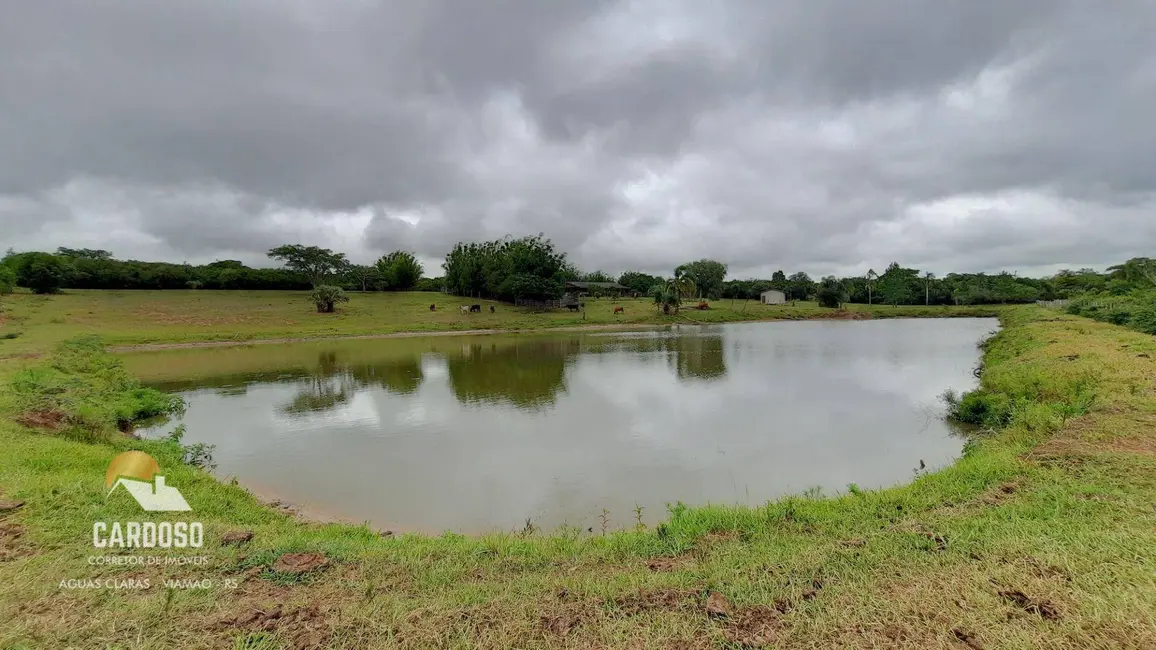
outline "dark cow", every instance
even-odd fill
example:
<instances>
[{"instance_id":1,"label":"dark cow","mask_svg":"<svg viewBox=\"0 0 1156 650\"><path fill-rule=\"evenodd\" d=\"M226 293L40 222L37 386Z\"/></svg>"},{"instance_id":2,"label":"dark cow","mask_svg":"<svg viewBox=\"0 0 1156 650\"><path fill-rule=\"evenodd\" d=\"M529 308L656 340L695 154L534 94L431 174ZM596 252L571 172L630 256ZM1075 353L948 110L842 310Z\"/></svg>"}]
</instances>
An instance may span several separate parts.
<instances>
[{"instance_id":1,"label":"dark cow","mask_svg":"<svg viewBox=\"0 0 1156 650\"><path fill-rule=\"evenodd\" d=\"M431 304L429 307L429 309L432 313L432 311L436 311L436 306L435 304Z\"/></svg>"},{"instance_id":2,"label":"dark cow","mask_svg":"<svg viewBox=\"0 0 1156 650\"><path fill-rule=\"evenodd\" d=\"M577 304L567 304L569 305L565 305L569 308L569 310L573 312L577 312L579 309L579 305Z\"/></svg>"},{"instance_id":3,"label":"dark cow","mask_svg":"<svg viewBox=\"0 0 1156 650\"><path fill-rule=\"evenodd\" d=\"M476 304L469 306L469 311L472 313L480 313L481 311L481 306L477 304Z\"/></svg>"},{"instance_id":4,"label":"dark cow","mask_svg":"<svg viewBox=\"0 0 1156 650\"><path fill-rule=\"evenodd\" d=\"M620 313L624 314L624 307L619 306L615 306L613 312L615 315Z\"/></svg>"},{"instance_id":5,"label":"dark cow","mask_svg":"<svg viewBox=\"0 0 1156 650\"><path fill-rule=\"evenodd\" d=\"M494 305L490 305L489 308L489 310L491 314L495 313L496 310Z\"/></svg>"}]
</instances>

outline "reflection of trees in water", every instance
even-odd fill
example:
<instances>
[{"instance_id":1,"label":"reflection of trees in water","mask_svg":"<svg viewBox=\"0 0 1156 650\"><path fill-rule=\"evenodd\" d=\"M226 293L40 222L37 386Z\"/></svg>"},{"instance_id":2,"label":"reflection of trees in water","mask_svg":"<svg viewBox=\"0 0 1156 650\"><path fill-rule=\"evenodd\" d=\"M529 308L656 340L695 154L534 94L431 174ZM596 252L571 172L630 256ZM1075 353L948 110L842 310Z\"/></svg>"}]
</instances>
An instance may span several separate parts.
<instances>
[{"instance_id":1,"label":"reflection of trees in water","mask_svg":"<svg viewBox=\"0 0 1156 650\"><path fill-rule=\"evenodd\" d=\"M679 379L714 379L724 376L727 372L723 335L719 332L703 332L690 335L677 335L629 338L594 344L586 350L593 353L611 353L624 351L647 354L660 353L664 354L670 366L674 368Z\"/></svg>"},{"instance_id":2,"label":"reflection of trees in water","mask_svg":"<svg viewBox=\"0 0 1156 650\"><path fill-rule=\"evenodd\" d=\"M414 392L419 388L424 379L420 357L413 356L408 358L387 362L351 366L347 372L362 386L378 385L393 393L402 395Z\"/></svg>"},{"instance_id":3,"label":"reflection of trees in water","mask_svg":"<svg viewBox=\"0 0 1156 650\"><path fill-rule=\"evenodd\" d=\"M580 342L574 339L523 341L501 347L476 343L464 344L460 354L446 356L450 385L456 397L463 402L479 401L497 403L506 402L521 407L539 407L553 404L558 393L565 389L565 369L568 359L580 352Z\"/></svg>"},{"instance_id":4,"label":"reflection of trees in water","mask_svg":"<svg viewBox=\"0 0 1156 650\"><path fill-rule=\"evenodd\" d=\"M676 368L679 379L714 379L724 376L727 371L722 335L704 335L702 336L688 336L671 339L673 356L668 357Z\"/></svg>"},{"instance_id":5,"label":"reflection of trees in water","mask_svg":"<svg viewBox=\"0 0 1156 650\"><path fill-rule=\"evenodd\" d=\"M301 383L301 390L281 411L288 413L301 413L326 411L347 403L358 390L372 386L380 386L393 393L406 394L415 391L424 380L419 357L411 357L395 360L355 365L342 364L335 352L324 352L319 355L318 363L309 377Z\"/></svg>"}]
</instances>

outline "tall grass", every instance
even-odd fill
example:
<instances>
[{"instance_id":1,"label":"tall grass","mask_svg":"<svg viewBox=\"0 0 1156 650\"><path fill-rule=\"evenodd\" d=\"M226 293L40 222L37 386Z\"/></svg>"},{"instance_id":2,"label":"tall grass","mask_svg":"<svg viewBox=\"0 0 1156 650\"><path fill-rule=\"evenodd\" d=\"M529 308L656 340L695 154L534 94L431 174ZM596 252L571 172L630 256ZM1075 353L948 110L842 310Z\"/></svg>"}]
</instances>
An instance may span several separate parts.
<instances>
[{"instance_id":1,"label":"tall grass","mask_svg":"<svg viewBox=\"0 0 1156 650\"><path fill-rule=\"evenodd\" d=\"M58 429L66 435L83 439L102 439L117 430L127 430L137 420L155 416L181 414L186 405L180 397L144 387L138 379L125 370L119 359L106 352L98 337L81 337L62 342L41 362L16 372L9 381L14 409L28 419L37 420Z\"/></svg>"}]
</instances>

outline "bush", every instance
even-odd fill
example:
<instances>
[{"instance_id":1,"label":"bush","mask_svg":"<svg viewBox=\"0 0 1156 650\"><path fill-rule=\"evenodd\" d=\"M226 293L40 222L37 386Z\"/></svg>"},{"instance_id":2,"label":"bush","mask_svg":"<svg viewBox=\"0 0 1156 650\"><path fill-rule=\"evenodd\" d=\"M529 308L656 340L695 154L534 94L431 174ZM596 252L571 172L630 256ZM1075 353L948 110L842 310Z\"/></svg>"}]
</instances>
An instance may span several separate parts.
<instances>
[{"instance_id":1,"label":"bush","mask_svg":"<svg viewBox=\"0 0 1156 650\"><path fill-rule=\"evenodd\" d=\"M942 397L948 408L948 415L951 419L964 423L991 428L997 428L1005 426L1010 422L1013 414L1013 402L1008 395L1001 393L995 393L981 389L968 392L961 397L953 391L947 391Z\"/></svg>"},{"instance_id":2,"label":"bush","mask_svg":"<svg viewBox=\"0 0 1156 650\"><path fill-rule=\"evenodd\" d=\"M1128 326L1136 330L1149 334L1156 335L1156 301L1140 308L1134 312L1128 322Z\"/></svg>"},{"instance_id":3,"label":"bush","mask_svg":"<svg viewBox=\"0 0 1156 650\"><path fill-rule=\"evenodd\" d=\"M348 302L349 299L342 288L329 285L320 285L311 292L310 298L316 306L318 313L333 313L337 302Z\"/></svg>"}]
</instances>

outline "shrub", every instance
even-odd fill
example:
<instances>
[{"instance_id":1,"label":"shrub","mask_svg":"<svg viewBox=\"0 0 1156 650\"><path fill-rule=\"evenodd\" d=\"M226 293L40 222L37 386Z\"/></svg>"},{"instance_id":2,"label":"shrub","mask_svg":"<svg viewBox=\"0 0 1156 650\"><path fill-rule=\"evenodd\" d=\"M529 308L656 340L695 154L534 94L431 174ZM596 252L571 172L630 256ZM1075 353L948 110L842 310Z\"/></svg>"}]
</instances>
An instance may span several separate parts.
<instances>
[{"instance_id":1,"label":"shrub","mask_svg":"<svg viewBox=\"0 0 1156 650\"><path fill-rule=\"evenodd\" d=\"M1007 425L1011 420L1013 413L1013 403L1010 397L1006 394L987 391L982 388L969 392L960 397L953 391L947 391L942 397L948 408L948 414L951 419L964 423L991 428L997 428Z\"/></svg>"},{"instance_id":2,"label":"shrub","mask_svg":"<svg viewBox=\"0 0 1156 650\"><path fill-rule=\"evenodd\" d=\"M320 285L311 292L310 298L316 306L318 313L330 313L334 312L336 303L341 302L348 302L349 299L342 288L329 285Z\"/></svg>"},{"instance_id":3,"label":"shrub","mask_svg":"<svg viewBox=\"0 0 1156 650\"><path fill-rule=\"evenodd\" d=\"M1127 326L1145 333L1156 335L1156 301L1140 308L1132 314Z\"/></svg>"}]
</instances>

